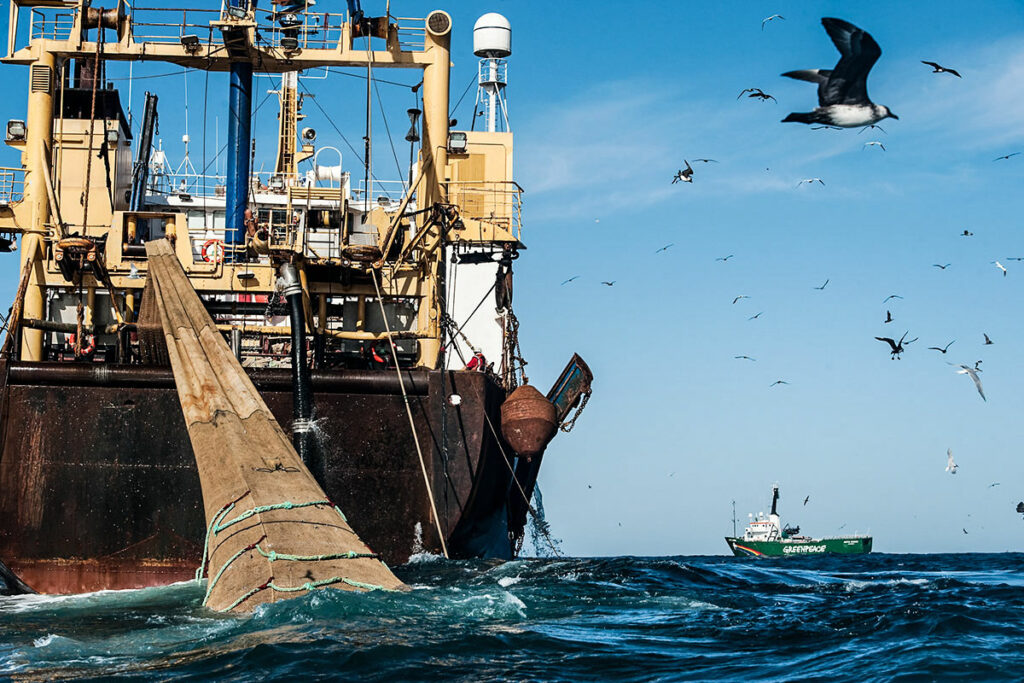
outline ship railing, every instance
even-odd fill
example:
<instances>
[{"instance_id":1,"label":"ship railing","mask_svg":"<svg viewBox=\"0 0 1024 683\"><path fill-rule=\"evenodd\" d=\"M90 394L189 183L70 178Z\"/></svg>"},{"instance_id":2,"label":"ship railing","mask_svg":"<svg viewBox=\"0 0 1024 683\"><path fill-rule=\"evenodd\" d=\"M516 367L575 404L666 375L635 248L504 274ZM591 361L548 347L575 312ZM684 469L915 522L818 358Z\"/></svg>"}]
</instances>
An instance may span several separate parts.
<instances>
[{"instance_id":1,"label":"ship railing","mask_svg":"<svg viewBox=\"0 0 1024 683\"><path fill-rule=\"evenodd\" d=\"M403 51L421 51L425 49L426 37L425 22L424 18L406 17L391 17L391 20L395 22L397 26L398 43Z\"/></svg>"},{"instance_id":2,"label":"ship railing","mask_svg":"<svg viewBox=\"0 0 1024 683\"><path fill-rule=\"evenodd\" d=\"M356 207L366 211L372 210L378 206L386 208L400 204L406 192L407 182L400 180L379 180L375 179L370 182L370 189L368 193L365 179L359 181L358 185L352 189L351 203Z\"/></svg>"},{"instance_id":3,"label":"ship railing","mask_svg":"<svg viewBox=\"0 0 1024 683\"><path fill-rule=\"evenodd\" d=\"M211 196L224 197L227 177L223 174L205 174L185 172L175 172L165 173L151 173L148 191L153 194L176 195L188 194L194 197ZM270 171L258 171L251 174L253 192L287 195L288 186L304 185L306 178L304 174L281 174Z\"/></svg>"},{"instance_id":4,"label":"ship railing","mask_svg":"<svg viewBox=\"0 0 1024 683\"><path fill-rule=\"evenodd\" d=\"M31 10L30 21L30 36L32 40L40 39L67 40L70 36L78 10L55 10L51 8L35 8Z\"/></svg>"},{"instance_id":5,"label":"ship railing","mask_svg":"<svg viewBox=\"0 0 1024 683\"><path fill-rule=\"evenodd\" d=\"M0 207L5 207L21 201L24 196L24 180L25 170L22 168L4 167L0 167Z\"/></svg>"},{"instance_id":6,"label":"ship railing","mask_svg":"<svg viewBox=\"0 0 1024 683\"><path fill-rule=\"evenodd\" d=\"M522 218L522 200L523 188L514 181L452 181L447 184L449 202L456 205L461 216L481 223L495 225L513 234L518 240L521 236Z\"/></svg>"},{"instance_id":7,"label":"ship railing","mask_svg":"<svg viewBox=\"0 0 1024 683\"><path fill-rule=\"evenodd\" d=\"M195 35L201 43L209 45L221 45L220 33L212 29L211 22L220 20L221 12L217 9L193 8L147 8L133 7L131 11L132 39L137 42L158 43L184 43L183 38L188 35ZM180 16L181 21L174 20Z\"/></svg>"},{"instance_id":8,"label":"ship railing","mask_svg":"<svg viewBox=\"0 0 1024 683\"><path fill-rule=\"evenodd\" d=\"M278 19L285 14L273 10L257 8L255 14L257 21L257 29L263 40L276 47L287 47L282 44L282 39L290 37L296 39L298 48L307 49L334 49L343 37L343 27L348 21L347 14L309 11L299 11L293 15L302 21L292 27L282 27ZM311 7L307 3L307 10Z\"/></svg>"}]
</instances>

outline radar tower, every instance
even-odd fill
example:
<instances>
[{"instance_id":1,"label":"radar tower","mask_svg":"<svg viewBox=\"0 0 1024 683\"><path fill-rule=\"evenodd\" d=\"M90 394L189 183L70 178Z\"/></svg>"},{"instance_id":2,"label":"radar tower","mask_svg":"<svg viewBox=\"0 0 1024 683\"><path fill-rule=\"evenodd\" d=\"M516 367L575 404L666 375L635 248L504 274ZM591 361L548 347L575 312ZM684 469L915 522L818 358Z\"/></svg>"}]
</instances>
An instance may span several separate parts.
<instances>
[{"instance_id":1,"label":"radar tower","mask_svg":"<svg viewBox=\"0 0 1024 683\"><path fill-rule=\"evenodd\" d=\"M475 111L479 111L482 106L486 132L509 131L507 106L504 90L507 84L507 63L504 58L511 54L511 29L509 21L502 15L495 13L486 13L475 22L473 33L474 54L479 57L478 88ZM475 130L475 113L473 124Z\"/></svg>"}]
</instances>

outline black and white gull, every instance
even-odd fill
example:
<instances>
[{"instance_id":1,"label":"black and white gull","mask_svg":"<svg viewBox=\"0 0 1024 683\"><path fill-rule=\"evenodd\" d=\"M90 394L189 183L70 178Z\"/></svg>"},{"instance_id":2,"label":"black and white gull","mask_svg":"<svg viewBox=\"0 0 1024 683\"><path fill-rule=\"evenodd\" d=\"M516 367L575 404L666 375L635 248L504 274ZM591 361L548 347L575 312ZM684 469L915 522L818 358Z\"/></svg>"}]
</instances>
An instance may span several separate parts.
<instances>
[{"instance_id":1,"label":"black and white gull","mask_svg":"<svg viewBox=\"0 0 1024 683\"><path fill-rule=\"evenodd\" d=\"M819 106L809 113L791 113L782 121L810 124L822 124L847 128L873 125L886 118L899 119L887 106L874 104L868 97L866 86L868 73L881 55L881 49L870 34L844 20L826 17L822 19L822 24L840 53L841 58L833 69L811 69L786 72L783 76L818 84L818 94Z\"/></svg>"}]
</instances>

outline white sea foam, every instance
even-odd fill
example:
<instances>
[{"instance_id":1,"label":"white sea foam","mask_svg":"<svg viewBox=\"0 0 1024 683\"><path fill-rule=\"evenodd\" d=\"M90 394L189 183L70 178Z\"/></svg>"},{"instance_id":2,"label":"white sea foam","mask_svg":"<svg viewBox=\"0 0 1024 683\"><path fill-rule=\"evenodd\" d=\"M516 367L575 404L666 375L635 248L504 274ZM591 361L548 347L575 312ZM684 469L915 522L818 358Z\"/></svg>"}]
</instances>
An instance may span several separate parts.
<instances>
[{"instance_id":1,"label":"white sea foam","mask_svg":"<svg viewBox=\"0 0 1024 683\"><path fill-rule=\"evenodd\" d=\"M38 648L43 647L49 646L57 638L56 634L48 634L44 636L33 641L33 646Z\"/></svg>"}]
</instances>

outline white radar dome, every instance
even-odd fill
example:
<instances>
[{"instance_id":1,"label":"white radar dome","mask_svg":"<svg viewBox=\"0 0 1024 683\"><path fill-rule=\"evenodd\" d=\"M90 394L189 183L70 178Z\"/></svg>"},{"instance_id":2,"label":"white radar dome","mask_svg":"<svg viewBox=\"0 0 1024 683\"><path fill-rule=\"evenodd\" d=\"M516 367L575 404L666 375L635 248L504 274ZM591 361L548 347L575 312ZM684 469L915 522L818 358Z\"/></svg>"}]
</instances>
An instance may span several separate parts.
<instances>
[{"instance_id":1,"label":"white radar dome","mask_svg":"<svg viewBox=\"0 0 1024 683\"><path fill-rule=\"evenodd\" d=\"M511 27L507 18L497 13L487 13L480 17L474 25L473 34L473 40L474 54L479 57L490 58L503 58L511 55Z\"/></svg>"}]
</instances>

